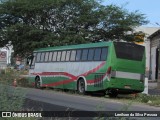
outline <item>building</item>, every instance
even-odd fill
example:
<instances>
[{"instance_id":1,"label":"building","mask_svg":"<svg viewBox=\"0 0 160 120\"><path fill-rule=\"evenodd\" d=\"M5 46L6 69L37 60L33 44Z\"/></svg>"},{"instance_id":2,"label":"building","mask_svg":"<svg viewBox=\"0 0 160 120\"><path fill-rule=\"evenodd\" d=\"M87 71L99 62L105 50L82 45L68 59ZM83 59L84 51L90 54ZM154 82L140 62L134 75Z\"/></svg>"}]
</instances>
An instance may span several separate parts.
<instances>
[{"instance_id":1,"label":"building","mask_svg":"<svg viewBox=\"0 0 160 120\"><path fill-rule=\"evenodd\" d=\"M151 78L152 80L156 80L157 82L158 78L160 78L159 74L160 72L160 57L159 53L160 55L159 49L160 51L160 29L158 30L149 36L148 38L150 41L151 54L150 59L150 66L151 70L150 68L151 74Z\"/></svg>"},{"instance_id":2,"label":"building","mask_svg":"<svg viewBox=\"0 0 160 120\"><path fill-rule=\"evenodd\" d=\"M146 77L150 78L148 79L150 80L154 80L152 79L156 76L152 76L154 75L150 73L153 73L151 72L151 68L152 68L154 67L150 65L150 61L151 63L150 59L153 54L151 54L152 52L151 53L150 41L149 36L156 32L159 28L157 27L139 27L135 29L135 32L141 32L145 33L144 40L144 42L142 42L138 43L144 46L145 46L146 50Z\"/></svg>"}]
</instances>

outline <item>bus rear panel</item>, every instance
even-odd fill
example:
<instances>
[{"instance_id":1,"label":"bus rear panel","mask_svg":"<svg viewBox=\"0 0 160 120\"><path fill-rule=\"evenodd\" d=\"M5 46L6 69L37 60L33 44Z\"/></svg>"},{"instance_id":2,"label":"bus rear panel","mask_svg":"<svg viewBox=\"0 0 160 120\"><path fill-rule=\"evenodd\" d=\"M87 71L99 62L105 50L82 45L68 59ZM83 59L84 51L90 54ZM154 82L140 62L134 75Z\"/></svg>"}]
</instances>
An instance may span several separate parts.
<instances>
[{"instance_id":1,"label":"bus rear panel","mask_svg":"<svg viewBox=\"0 0 160 120\"><path fill-rule=\"evenodd\" d=\"M110 67L111 71L110 75L110 79L106 84L107 87L106 88L111 91L115 91L118 93L127 94L134 93L138 93L143 91L144 89L144 84L145 66L145 50L144 46L139 45L131 43L119 42L114 42L112 47L112 51L110 56L111 58Z\"/></svg>"}]
</instances>

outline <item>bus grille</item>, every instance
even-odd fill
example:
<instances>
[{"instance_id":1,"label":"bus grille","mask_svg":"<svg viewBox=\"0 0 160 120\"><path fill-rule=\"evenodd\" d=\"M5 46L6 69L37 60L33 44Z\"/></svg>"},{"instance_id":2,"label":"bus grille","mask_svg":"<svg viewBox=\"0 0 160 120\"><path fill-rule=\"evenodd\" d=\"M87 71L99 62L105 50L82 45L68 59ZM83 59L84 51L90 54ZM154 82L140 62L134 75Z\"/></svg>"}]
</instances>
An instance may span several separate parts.
<instances>
[{"instance_id":1,"label":"bus grille","mask_svg":"<svg viewBox=\"0 0 160 120\"><path fill-rule=\"evenodd\" d=\"M94 87L103 87L103 74L96 74L95 76L94 83Z\"/></svg>"}]
</instances>

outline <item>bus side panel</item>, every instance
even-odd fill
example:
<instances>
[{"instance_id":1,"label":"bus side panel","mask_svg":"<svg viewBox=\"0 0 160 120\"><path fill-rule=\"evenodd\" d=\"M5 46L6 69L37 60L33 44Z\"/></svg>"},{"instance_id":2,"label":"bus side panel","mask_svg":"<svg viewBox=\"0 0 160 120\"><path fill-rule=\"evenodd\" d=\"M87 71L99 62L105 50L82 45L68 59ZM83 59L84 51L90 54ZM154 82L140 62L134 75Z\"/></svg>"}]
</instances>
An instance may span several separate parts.
<instances>
[{"instance_id":1,"label":"bus side panel","mask_svg":"<svg viewBox=\"0 0 160 120\"><path fill-rule=\"evenodd\" d=\"M35 84L35 76L31 76L27 78L28 80L29 85L33 87Z\"/></svg>"},{"instance_id":2,"label":"bus side panel","mask_svg":"<svg viewBox=\"0 0 160 120\"><path fill-rule=\"evenodd\" d=\"M59 83L56 82L64 81L62 80L68 79L66 77L58 76L55 77L51 76L43 76L42 78L41 76L42 82L42 86L56 88L62 88L63 90L63 84L59 85L57 85ZM54 84L54 83L58 83L57 84Z\"/></svg>"},{"instance_id":3,"label":"bus side panel","mask_svg":"<svg viewBox=\"0 0 160 120\"><path fill-rule=\"evenodd\" d=\"M94 80L94 83L92 84L88 84L87 87L87 91L106 91L104 90L108 89L109 85L108 84L110 80L108 76L107 75L107 71L108 69L111 65L112 53L113 49L112 44L109 46L108 47L108 53L107 58L104 65L102 66L104 67L102 67L94 73L87 76L86 78L89 82L89 80Z\"/></svg>"}]
</instances>

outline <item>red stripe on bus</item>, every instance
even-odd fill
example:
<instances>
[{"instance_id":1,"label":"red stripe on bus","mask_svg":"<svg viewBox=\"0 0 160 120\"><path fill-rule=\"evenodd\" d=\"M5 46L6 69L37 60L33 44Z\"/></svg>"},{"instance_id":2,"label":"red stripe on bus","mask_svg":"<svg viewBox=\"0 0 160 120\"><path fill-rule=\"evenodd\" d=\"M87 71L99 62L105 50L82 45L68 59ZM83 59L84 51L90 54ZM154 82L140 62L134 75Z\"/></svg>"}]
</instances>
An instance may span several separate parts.
<instances>
[{"instance_id":1,"label":"red stripe on bus","mask_svg":"<svg viewBox=\"0 0 160 120\"><path fill-rule=\"evenodd\" d=\"M49 72L35 73L31 73L34 75L64 75L72 78L68 80L65 80L57 82L46 84L41 85L44 86L56 86L64 84L67 84L71 82L76 81L79 76L87 76L87 75L95 72L101 68L105 63L106 62L103 62L95 68L84 73L80 75L76 76L73 75L66 72ZM87 83L93 83L95 81L93 80L89 80L89 82L87 80Z\"/></svg>"},{"instance_id":2,"label":"red stripe on bus","mask_svg":"<svg viewBox=\"0 0 160 120\"><path fill-rule=\"evenodd\" d=\"M55 86L59 86L60 85L69 83L74 81L74 79L68 79L70 80L61 81L48 84L43 84L42 87L46 87Z\"/></svg>"},{"instance_id":3,"label":"red stripe on bus","mask_svg":"<svg viewBox=\"0 0 160 120\"><path fill-rule=\"evenodd\" d=\"M106 63L104 62L103 61L100 65L93 69L88 71L89 72L84 73L78 76L87 76L87 75L97 71L98 70Z\"/></svg>"},{"instance_id":4,"label":"red stripe on bus","mask_svg":"<svg viewBox=\"0 0 160 120\"><path fill-rule=\"evenodd\" d=\"M32 73L32 75L39 75L43 76L52 75L63 75L69 77L73 79L74 78L75 80L76 76L73 75L66 72L43 72L41 73Z\"/></svg>"}]
</instances>

